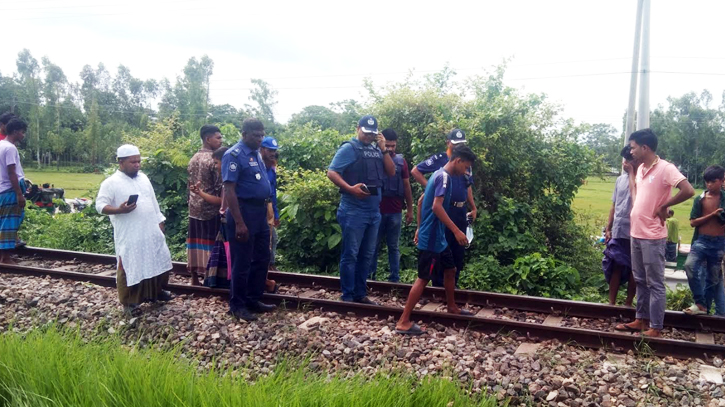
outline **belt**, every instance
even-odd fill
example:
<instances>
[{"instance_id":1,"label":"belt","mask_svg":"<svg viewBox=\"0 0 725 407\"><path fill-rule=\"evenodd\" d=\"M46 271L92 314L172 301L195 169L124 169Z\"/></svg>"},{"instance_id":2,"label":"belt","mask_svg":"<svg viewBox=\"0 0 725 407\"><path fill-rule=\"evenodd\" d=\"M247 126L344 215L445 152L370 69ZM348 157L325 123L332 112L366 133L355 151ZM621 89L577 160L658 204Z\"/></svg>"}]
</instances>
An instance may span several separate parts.
<instances>
[{"instance_id":1,"label":"belt","mask_svg":"<svg viewBox=\"0 0 725 407\"><path fill-rule=\"evenodd\" d=\"M465 206L466 202L465 201L463 202L451 202L450 205L454 207L461 208L463 208Z\"/></svg>"},{"instance_id":2,"label":"belt","mask_svg":"<svg viewBox=\"0 0 725 407\"><path fill-rule=\"evenodd\" d=\"M269 201L269 199L249 198L241 198L239 199L244 205L253 206L266 206Z\"/></svg>"}]
</instances>

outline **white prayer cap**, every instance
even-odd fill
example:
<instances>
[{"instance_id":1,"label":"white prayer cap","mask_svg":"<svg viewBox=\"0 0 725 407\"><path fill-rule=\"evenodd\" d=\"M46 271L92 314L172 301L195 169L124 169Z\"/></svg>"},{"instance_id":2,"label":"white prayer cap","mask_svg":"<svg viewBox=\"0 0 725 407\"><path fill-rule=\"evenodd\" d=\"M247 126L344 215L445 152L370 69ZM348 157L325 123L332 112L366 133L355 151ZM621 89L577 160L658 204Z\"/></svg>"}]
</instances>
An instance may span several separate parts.
<instances>
[{"instance_id":1,"label":"white prayer cap","mask_svg":"<svg viewBox=\"0 0 725 407\"><path fill-rule=\"evenodd\" d=\"M123 158L131 156L140 155L140 151L139 150L136 146L130 144L126 144L121 146L117 149L117 158Z\"/></svg>"}]
</instances>

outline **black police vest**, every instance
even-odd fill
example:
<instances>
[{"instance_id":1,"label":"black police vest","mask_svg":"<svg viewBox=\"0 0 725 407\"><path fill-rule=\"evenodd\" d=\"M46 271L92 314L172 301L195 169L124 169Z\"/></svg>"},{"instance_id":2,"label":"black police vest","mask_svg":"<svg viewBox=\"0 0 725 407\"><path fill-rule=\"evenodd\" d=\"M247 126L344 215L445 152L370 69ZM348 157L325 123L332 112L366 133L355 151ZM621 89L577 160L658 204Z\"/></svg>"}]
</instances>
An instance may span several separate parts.
<instances>
[{"instance_id":1,"label":"black police vest","mask_svg":"<svg viewBox=\"0 0 725 407\"><path fill-rule=\"evenodd\" d=\"M405 164L402 154L396 154L396 156L392 158L395 165L395 175L383 178L383 196L388 197L404 197L405 193L404 185L402 176L403 168Z\"/></svg>"},{"instance_id":2,"label":"black police vest","mask_svg":"<svg viewBox=\"0 0 725 407\"><path fill-rule=\"evenodd\" d=\"M350 143L353 147L357 158L355 162L344 170L341 177L351 186L362 183L368 186L382 187L383 181L386 176L384 169L382 152L373 144L366 146L359 142L347 141L342 144Z\"/></svg>"}]
</instances>

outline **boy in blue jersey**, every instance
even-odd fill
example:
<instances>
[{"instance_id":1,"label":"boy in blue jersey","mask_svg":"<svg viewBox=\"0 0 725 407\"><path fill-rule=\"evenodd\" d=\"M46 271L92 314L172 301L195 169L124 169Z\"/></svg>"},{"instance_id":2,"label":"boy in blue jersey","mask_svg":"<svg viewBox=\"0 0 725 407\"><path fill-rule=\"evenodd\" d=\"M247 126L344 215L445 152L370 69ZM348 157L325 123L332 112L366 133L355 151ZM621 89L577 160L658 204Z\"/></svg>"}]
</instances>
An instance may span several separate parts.
<instances>
[{"instance_id":1,"label":"boy in blue jersey","mask_svg":"<svg viewBox=\"0 0 725 407\"><path fill-rule=\"evenodd\" d=\"M452 187L451 182L452 178L466 173L467 169L473 164L476 158L474 153L466 146L457 146L453 150L449 160L444 167L435 172L428 182L420 208L421 220L418 235L418 277L411 290L405 305L403 313L396 325L396 332L400 334L413 335L423 334L421 327L409 320L413 310L429 281L442 270L448 312L454 314L471 315L470 311L458 307L454 300L456 266L448 243L445 234L446 229L450 230L454 235L458 244L465 246L468 242L465 234L455 224L447 214L447 210L451 203Z\"/></svg>"},{"instance_id":2,"label":"boy in blue jersey","mask_svg":"<svg viewBox=\"0 0 725 407\"><path fill-rule=\"evenodd\" d=\"M468 219L475 222L477 215L477 211L472 192L473 176L468 170L463 175L451 177L452 191L451 202L447 210L448 215L460 230L465 233L468 225ZM447 136L447 151L432 155L431 157L415 166L411 172L411 176L425 188L427 184L425 175L433 173L444 166L448 161L454 147L462 145L467 142L465 134L462 130L455 128ZM457 270L456 275L456 284L458 284L459 276L464 266L465 247L458 244L452 231L446 229L446 239L451 250ZM435 275L432 280L433 287L443 287L443 275Z\"/></svg>"}]
</instances>

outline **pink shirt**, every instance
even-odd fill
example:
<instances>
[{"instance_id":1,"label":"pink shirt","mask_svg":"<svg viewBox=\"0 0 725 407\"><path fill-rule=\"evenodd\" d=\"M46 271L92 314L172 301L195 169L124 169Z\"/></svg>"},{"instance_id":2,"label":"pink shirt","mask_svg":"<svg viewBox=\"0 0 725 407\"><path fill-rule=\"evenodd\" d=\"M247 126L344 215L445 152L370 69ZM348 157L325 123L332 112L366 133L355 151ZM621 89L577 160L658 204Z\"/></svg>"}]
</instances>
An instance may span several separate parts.
<instances>
[{"instance_id":1,"label":"pink shirt","mask_svg":"<svg viewBox=\"0 0 725 407\"><path fill-rule=\"evenodd\" d=\"M630 217L631 223L630 235L634 238L653 240L667 238L667 229L659 218L653 216L656 209L664 204L670 199L673 187L677 186L680 182L686 179L672 163L657 157L651 168L645 168L644 164L639 167L636 176L636 194Z\"/></svg>"}]
</instances>

